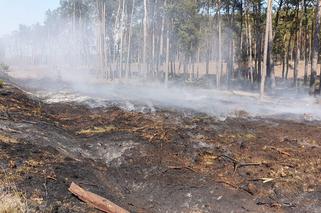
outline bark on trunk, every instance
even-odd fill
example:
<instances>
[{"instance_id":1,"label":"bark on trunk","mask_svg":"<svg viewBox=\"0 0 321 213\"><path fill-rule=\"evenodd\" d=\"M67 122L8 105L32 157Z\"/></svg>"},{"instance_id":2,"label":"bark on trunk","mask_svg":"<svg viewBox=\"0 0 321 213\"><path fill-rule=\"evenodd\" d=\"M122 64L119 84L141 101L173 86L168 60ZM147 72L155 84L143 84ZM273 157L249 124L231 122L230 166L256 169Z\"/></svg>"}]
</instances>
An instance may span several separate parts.
<instances>
[{"instance_id":1,"label":"bark on trunk","mask_svg":"<svg viewBox=\"0 0 321 213\"><path fill-rule=\"evenodd\" d=\"M220 0L218 0L218 25L219 41L219 51L218 49L219 54L217 66L216 81L217 88L220 88L220 78L222 66L222 44L221 21L221 15L220 11L221 7L221 3Z\"/></svg>"},{"instance_id":2,"label":"bark on trunk","mask_svg":"<svg viewBox=\"0 0 321 213\"><path fill-rule=\"evenodd\" d=\"M147 53L148 49L147 51L148 34L148 0L144 0L144 11L143 28L144 28L143 31L144 31L143 34L143 62L144 70L143 70L145 78L147 77L148 70Z\"/></svg>"},{"instance_id":3,"label":"bark on trunk","mask_svg":"<svg viewBox=\"0 0 321 213\"><path fill-rule=\"evenodd\" d=\"M128 46L127 61L126 78L127 80L129 77L130 74L131 76L131 57L132 51L131 47L132 35L132 31L133 19L135 8L135 0L132 0L132 7L130 19L129 24L129 29L128 42Z\"/></svg>"},{"instance_id":4,"label":"bark on trunk","mask_svg":"<svg viewBox=\"0 0 321 213\"><path fill-rule=\"evenodd\" d=\"M314 84L316 79L317 73L318 54L319 52L319 37L320 27L321 9L321 0L319 0L317 1L316 10L316 14L315 27L313 43L311 60L312 64L311 69L311 75L310 86L312 87Z\"/></svg>"},{"instance_id":5,"label":"bark on trunk","mask_svg":"<svg viewBox=\"0 0 321 213\"><path fill-rule=\"evenodd\" d=\"M267 16L266 21L265 37L264 48L264 56L263 60L264 68L262 72L262 75L260 89L260 98L262 99L264 95L265 79L265 78L267 71L268 50L268 49L270 45L268 44L271 42L269 37L270 33L269 34L270 27L270 23L271 19L270 18L272 10L272 0L268 0Z\"/></svg>"}]
</instances>

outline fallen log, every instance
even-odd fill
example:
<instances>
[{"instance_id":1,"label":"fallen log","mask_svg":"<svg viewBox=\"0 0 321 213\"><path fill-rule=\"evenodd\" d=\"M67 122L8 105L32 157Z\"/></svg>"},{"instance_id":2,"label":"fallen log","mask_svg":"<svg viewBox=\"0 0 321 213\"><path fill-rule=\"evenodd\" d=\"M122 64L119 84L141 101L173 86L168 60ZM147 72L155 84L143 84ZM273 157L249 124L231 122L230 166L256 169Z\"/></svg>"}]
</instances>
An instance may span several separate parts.
<instances>
[{"instance_id":1,"label":"fallen log","mask_svg":"<svg viewBox=\"0 0 321 213\"><path fill-rule=\"evenodd\" d=\"M128 213L130 212L120 207L107 199L93 193L85 190L76 184L72 182L68 190L75 195L81 200L94 207L96 207L95 208L107 213Z\"/></svg>"}]
</instances>

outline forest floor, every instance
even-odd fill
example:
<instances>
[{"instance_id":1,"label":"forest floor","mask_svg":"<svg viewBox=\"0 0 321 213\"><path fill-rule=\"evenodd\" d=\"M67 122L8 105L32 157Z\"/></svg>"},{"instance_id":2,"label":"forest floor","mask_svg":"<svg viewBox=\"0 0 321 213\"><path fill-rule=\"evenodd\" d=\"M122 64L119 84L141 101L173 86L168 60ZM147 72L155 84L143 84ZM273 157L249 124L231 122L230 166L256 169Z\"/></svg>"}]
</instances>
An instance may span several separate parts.
<instances>
[{"instance_id":1,"label":"forest floor","mask_svg":"<svg viewBox=\"0 0 321 213\"><path fill-rule=\"evenodd\" d=\"M154 112L129 112L116 107L105 107L92 108L75 103L66 103L46 104L21 90L11 84L5 84L0 90L0 193L19 198L23 204L31 212L97 212L93 208L80 201L68 191L69 183L74 182L85 188L110 200L132 212L321 212L321 124L317 122L297 122L288 120L252 118L242 113L237 117L221 121L205 114L175 110L158 109Z\"/></svg>"}]
</instances>

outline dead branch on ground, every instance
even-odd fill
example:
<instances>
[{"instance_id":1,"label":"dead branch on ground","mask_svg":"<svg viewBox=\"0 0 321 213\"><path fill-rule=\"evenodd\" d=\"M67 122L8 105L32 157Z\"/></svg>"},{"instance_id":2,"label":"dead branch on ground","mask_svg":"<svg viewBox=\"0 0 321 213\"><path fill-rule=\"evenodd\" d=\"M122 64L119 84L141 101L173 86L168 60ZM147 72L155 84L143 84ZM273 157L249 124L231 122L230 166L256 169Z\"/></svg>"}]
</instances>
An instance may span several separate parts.
<instances>
[{"instance_id":1,"label":"dead branch on ground","mask_svg":"<svg viewBox=\"0 0 321 213\"><path fill-rule=\"evenodd\" d=\"M69 188L69 191L75 195L81 200L85 202L90 205L94 206L95 208L107 213L128 213L130 212L122 208L110 201L100 196L85 190L76 184L72 182Z\"/></svg>"}]
</instances>

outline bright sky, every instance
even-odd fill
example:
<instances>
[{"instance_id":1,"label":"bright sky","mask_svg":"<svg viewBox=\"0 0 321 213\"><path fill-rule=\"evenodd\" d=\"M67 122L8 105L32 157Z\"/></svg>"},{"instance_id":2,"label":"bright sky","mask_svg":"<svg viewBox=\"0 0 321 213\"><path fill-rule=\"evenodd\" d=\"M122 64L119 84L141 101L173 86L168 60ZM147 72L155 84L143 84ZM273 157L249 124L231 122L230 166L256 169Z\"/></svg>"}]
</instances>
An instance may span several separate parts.
<instances>
[{"instance_id":1,"label":"bright sky","mask_svg":"<svg viewBox=\"0 0 321 213\"><path fill-rule=\"evenodd\" d=\"M18 29L19 24L31 25L37 23L43 23L45 16L45 12L49 9L53 9L57 8L59 4L59 0L0 0L0 37L13 31Z\"/></svg>"}]
</instances>

